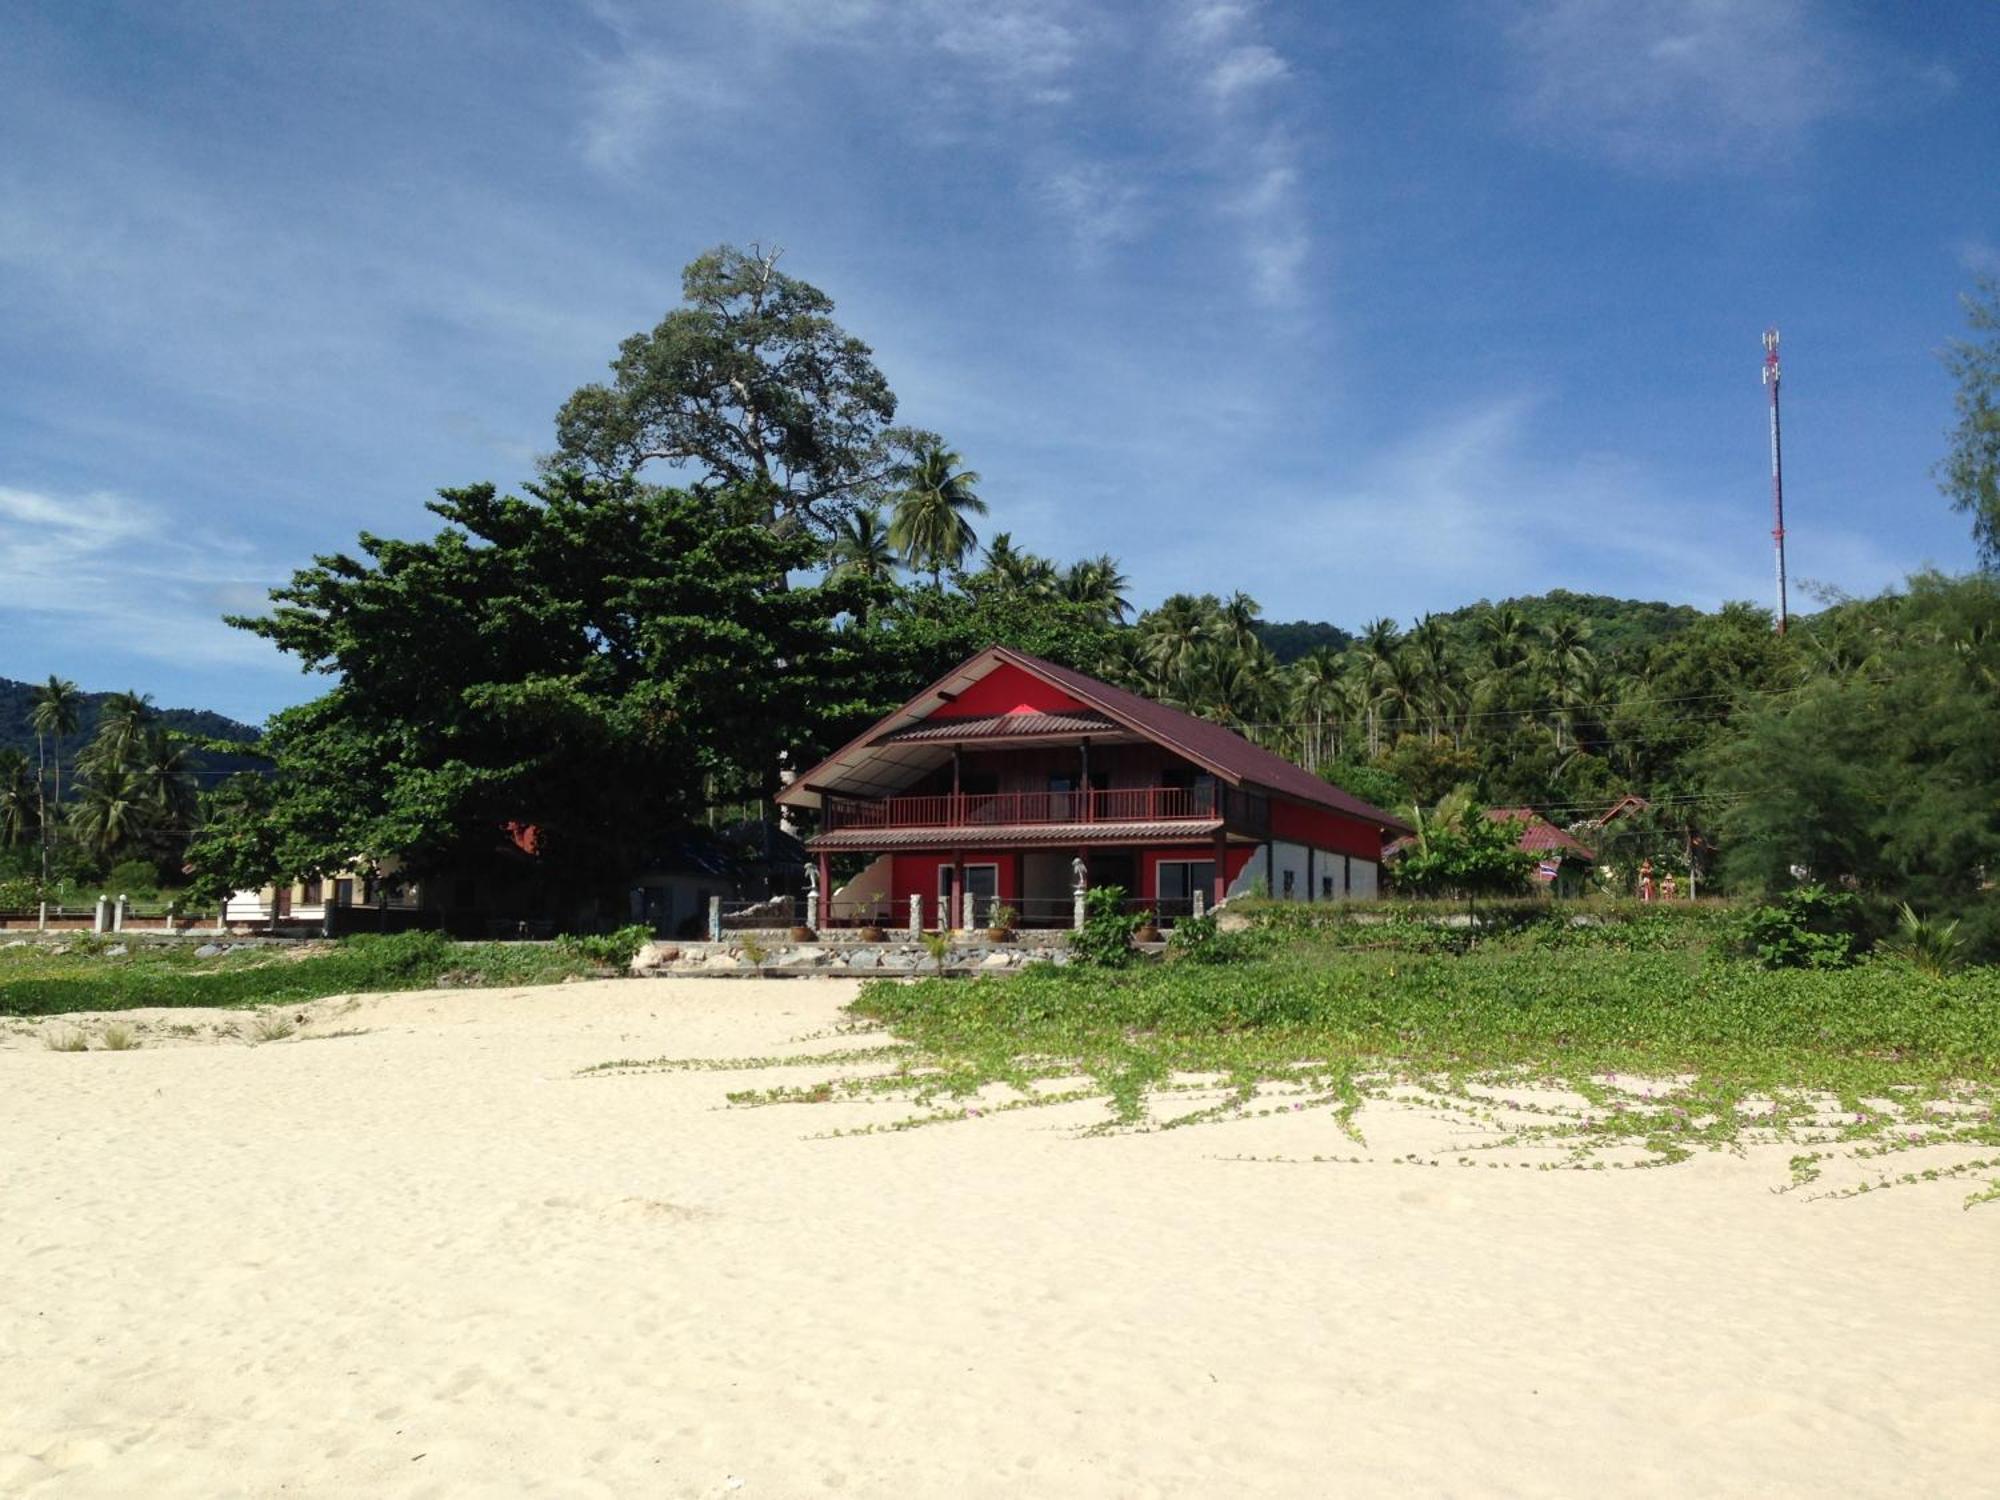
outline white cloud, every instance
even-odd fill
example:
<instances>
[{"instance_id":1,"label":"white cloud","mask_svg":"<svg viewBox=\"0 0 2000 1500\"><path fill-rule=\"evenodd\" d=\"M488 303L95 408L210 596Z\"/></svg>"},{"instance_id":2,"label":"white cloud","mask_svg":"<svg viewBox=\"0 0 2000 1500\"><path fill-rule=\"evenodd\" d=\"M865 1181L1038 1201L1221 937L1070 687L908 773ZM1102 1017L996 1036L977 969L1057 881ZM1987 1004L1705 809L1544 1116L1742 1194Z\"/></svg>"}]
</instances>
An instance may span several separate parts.
<instances>
[{"instance_id":1,"label":"white cloud","mask_svg":"<svg viewBox=\"0 0 2000 1500\"><path fill-rule=\"evenodd\" d=\"M1225 52L1209 70L1204 85L1208 92L1224 103L1231 103L1239 96L1286 77L1290 70L1285 60L1272 48L1261 43L1234 47Z\"/></svg>"},{"instance_id":2,"label":"white cloud","mask_svg":"<svg viewBox=\"0 0 2000 1500\"><path fill-rule=\"evenodd\" d=\"M1962 268L1977 275L2000 275L2000 249L1990 241L1976 236L1957 241L1952 248L1956 259Z\"/></svg>"},{"instance_id":3,"label":"white cloud","mask_svg":"<svg viewBox=\"0 0 2000 1500\"><path fill-rule=\"evenodd\" d=\"M1077 162L1050 172L1041 183L1041 197L1067 225L1085 259L1092 262L1114 247L1138 238L1148 225L1145 190L1136 169L1104 162Z\"/></svg>"},{"instance_id":4,"label":"white cloud","mask_svg":"<svg viewBox=\"0 0 2000 1500\"><path fill-rule=\"evenodd\" d=\"M1857 106L1868 89L1867 70L1836 17L1804 0L1647 0L1552 0L1516 7L1504 32L1514 71L1513 108L1526 127L1556 143L1635 167L1675 172L1700 167L1749 168L1790 156L1822 121Z\"/></svg>"},{"instance_id":5,"label":"white cloud","mask_svg":"<svg viewBox=\"0 0 2000 1500\"><path fill-rule=\"evenodd\" d=\"M221 624L226 611L264 606L266 585L243 575L262 570L241 542L209 538L171 522L162 509L109 492L67 496L0 486L0 621L8 624L0 639L19 631L32 640L35 626L64 639L156 661L269 664L274 658L270 646Z\"/></svg>"}]
</instances>

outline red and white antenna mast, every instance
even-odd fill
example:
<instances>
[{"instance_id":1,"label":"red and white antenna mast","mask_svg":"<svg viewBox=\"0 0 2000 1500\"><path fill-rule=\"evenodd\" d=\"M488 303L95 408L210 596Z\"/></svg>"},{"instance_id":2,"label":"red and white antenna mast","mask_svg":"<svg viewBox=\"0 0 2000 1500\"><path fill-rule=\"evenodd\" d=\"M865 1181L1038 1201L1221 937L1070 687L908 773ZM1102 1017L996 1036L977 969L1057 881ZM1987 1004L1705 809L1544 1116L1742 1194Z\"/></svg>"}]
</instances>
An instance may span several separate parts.
<instances>
[{"instance_id":1,"label":"red and white antenna mast","mask_svg":"<svg viewBox=\"0 0 2000 1500\"><path fill-rule=\"evenodd\" d=\"M1788 617L1781 451L1779 331L1774 326L1763 334L1764 359L1763 380L1769 395L1771 467L1777 604L1776 631L1780 636L1786 632Z\"/></svg>"}]
</instances>

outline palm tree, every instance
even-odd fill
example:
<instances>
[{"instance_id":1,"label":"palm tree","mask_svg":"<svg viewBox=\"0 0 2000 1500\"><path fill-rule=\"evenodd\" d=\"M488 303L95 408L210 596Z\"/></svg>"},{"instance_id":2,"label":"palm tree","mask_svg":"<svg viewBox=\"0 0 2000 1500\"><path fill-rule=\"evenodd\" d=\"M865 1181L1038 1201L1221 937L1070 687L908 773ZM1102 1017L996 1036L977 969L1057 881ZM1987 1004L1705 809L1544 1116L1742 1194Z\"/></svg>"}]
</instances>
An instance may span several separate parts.
<instances>
[{"instance_id":1,"label":"palm tree","mask_svg":"<svg viewBox=\"0 0 2000 1500\"><path fill-rule=\"evenodd\" d=\"M1348 697L1341 653L1324 646L1312 650L1294 664L1291 673L1291 709L1308 731L1306 766L1313 768L1338 757L1339 728L1347 707ZM1331 744L1328 728L1332 724Z\"/></svg>"},{"instance_id":2,"label":"palm tree","mask_svg":"<svg viewBox=\"0 0 2000 1500\"><path fill-rule=\"evenodd\" d=\"M984 568L1001 586L1017 593L1046 597L1056 592L1058 578L1054 564L1044 557L1014 547L1010 531L996 534L984 553Z\"/></svg>"},{"instance_id":3,"label":"palm tree","mask_svg":"<svg viewBox=\"0 0 2000 1500\"><path fill-rule=\"evenodd\" d=\"M18 749L0 750L0 846L17 847L39 833L41 811L38 778L28 757Z\"/></svg>"},{"instance_id":4,"label":"palm tree","mask_svg":"<svg viewBox=\"0 0 2000 1500\"><path fill-rule=\"evenodd\" d=\"M134 760L143 799L161 827L180 831L190 827L196 811L191 749L187 745L155 730L145 737Z\"/></svg>"},{"instance_id":5,"label":"palm tree","mask_svg":"<svg viewBox=\"0 0 2000 1500\"><path fill-rule=\"evenodd\" d=\"M1555 707L1554 716L1557 752L1564 750L1564 710L1569 706L1575 682L1581 671L1594 663L1595 658L1587 644L1590 634L1590 623L1574 616L1566 616L1543 627L1538 648L1538 663L1551 691Z\"/></svg>"},{"instance_id":6,"label":"palm tree","mask_svg":"<svg viewBox=\"0 0 2000 1500\"><path fill-rule=\"evenodd\" d=\"M108 768L92 775L84 785L81 799L69 817L81 839L93 854L106 859L138 839L151 826L152 818L139 777L121 768Z\"/></svg>"},{"instance_id":7,"label":"palm tree","mask_svg":"<svg viewBox=\"0 0 2000 1500\"><path fill-rule=\"evenodd\" d=\"M1215 601L1186 594L1174 594L1140 619L1137 629L1143 658L1148 669L1153 696L1171 697L1172 685L1183 673L1197 649L1213 635L1211 609Z\"/></svg>"},{"instance_id":8,"label":"palm tree","mask_svg":"<svg viewBox=\"0 0 2000 1500\"><path fill-rule=\"evenodd\" d=\"M94 741L78 759L79 765L90 768L130 767L137 758L155 717L150 696L133 691L109 694L101 704Z\"/></svg>"},{"instance_id":9,"label":"palm tree","mask_svg":"<svg viewBox=\"0 0 2000 1500\"><path fill-rule=\"evenodd\" d=\"M1366 728L1368 753L1372 757L1380 753L1380 742L1377 687L1389 672L1401 639L1399 627L1390 618L1380 617L1365 624L1353 648L1358 652L1364 680L1367 684Z\"/></svg>"},{"instance_id":10,"label":"palm tree","mask_svg":"<svg viewBox=\"0 0 2000 1500\"><path fill-rule=\"evenodd\" d=\"M894 547L889 540L887 523L879 506L853 510L839 523L829 549L830 577L848 576L877 580L891 578L897 565Z\"/></svg>"},{"instance_id":11,"label":"palm tree","mask_svg":"<svg viewBox=\"0 0 2000 1500\"><path fill-rule=\"evenodd\" d=\"M1059 587L1060 595L1070 602L1097 610L1107 622L1122 625L1131 607L1124 593L1130 587L1130 580L1120 572L1118 561L1107 553L1094 558L1075 562L1062 576Z\"/></svg>"},{"instance_id":12,"label":"palm tree","mask_svg":"<svg viewBox=\"0 0 2000 1500\"><path fill-rule=\"evenodd\" d=\"M49 815L47 801L41 799L39 789L45 784L52 751L54 776L54 802L59 810L62 804L61 763L62 740L68 735L76 732L80 723L82 695L75 683L52 674L45 684L34 690L30 720L37 742L38 825L42 832L41 875L45 886L48 878L49 841L56 836L56 827Z\"/></svg>"},{"instance_id":13,"label":"palm tree","mask_svg":"<svg viewBox=\"0 0 2000 1500\"><path fill-rule=\"evenodd\" d=\"M1223 636L1241 650L1260 640L1255 631L1255 627L1261 615L1261 606L1245 592L1238 590L1222 603L1217 624Z\"/></svg>"},{"instance_id":14,"label":"palm tree","mask_svg":"<svg viewBox=\"0 0 2000 1500\"><path fill-rule=\"evenodd\" d=\"M933 588L941 588L941 574L947 568L957 569L977 542L977 534L966 519L967 514L985 515L988 508L973 489L982 479L976 472L963 468L961 455L939 443L922 449L907 473L905 486L895 501L894 513L887 535L909 566L931 573Z\"/></svg>"}]
</instances>

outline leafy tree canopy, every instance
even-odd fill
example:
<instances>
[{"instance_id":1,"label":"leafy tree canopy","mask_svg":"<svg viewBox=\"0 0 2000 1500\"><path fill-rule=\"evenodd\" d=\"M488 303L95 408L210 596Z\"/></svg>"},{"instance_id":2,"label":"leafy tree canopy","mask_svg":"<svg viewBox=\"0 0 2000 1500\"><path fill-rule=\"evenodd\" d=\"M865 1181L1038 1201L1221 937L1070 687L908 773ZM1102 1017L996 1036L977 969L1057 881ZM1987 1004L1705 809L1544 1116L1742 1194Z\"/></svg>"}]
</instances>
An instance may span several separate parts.
<instances>
[{"instance_id":1,"label":"leafy tree canopy","mask_svg":"<svg viewBox=\"0 0 2000 1500\"><path fill-rule=\"evenodd\" d=\"M210 800L211 826L190 853L209 891L266 880L274 869L305 875L393 861L408 878L481 877L569 892L614 888L672 833L714 802L769 796L784 752L818 754L873 703L862 664L833 623L865 602L868 581L848 578L788 587L787 575L814 560L818 545L801 533L776 534L727 494L694 494L564 473L516 498L486 485L447 491L430 506L448 525L425 542L362 536L359 554L322 557L275 592L270 614L232 620L339 682L323 696L274 717L263 745L277 769L268 795L241 784Z\"/></svg>"},{"instance_id":2,"label":"leafy tree canopy","mask_svg":"<svg viewBox=\"0 0 2000 1500\"><path fill-rule=\"evenodd\" d=\"M893 427L897 402L868 346L835 323L832 300L820 289L777 270L778 253L722 245L695 259L683 271L683 306L670 311L653 330L626 338L612 364L612 381L582 386L556 416L557 448L547 467L579 469L602 480L633 478L653 462L671 466L700 492L727 491L775 524L828 531L848 509L886 498L912 451L935 442L931 435Z\"/></svg>"}]
</instances>

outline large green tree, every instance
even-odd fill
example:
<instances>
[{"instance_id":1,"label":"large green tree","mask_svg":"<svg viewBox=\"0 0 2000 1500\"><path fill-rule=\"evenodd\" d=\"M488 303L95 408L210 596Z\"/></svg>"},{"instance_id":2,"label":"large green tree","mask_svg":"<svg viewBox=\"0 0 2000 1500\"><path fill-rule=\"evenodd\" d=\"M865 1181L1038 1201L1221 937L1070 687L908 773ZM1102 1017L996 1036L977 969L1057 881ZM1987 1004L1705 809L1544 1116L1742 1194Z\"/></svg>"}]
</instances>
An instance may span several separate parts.
<instances>
[{"instance_id":1,"label":"large green tree","mask_svg":"<svg viewBox=\"0 0 2000 1500\"><path fill-rule=\"evenodd\" d=\"M2000 580L1982 574L1958 580L1920 574L1894 606L1878 674L1814 677L1798 691L1749 710L1699 764L1718 809L1724 869L1739 886L1784 889L1800 878L1856 886L1883 897L1909 901L1924 912L1978 910L1994 932L1991 880L2000 869Z\"/></svg>"},{"instance_id":2,"label":"large green tree","mask_svg":"<svg viewBox=\"0 0 2000 1500\"><path fill-rule=\"evenodd\" d=\"M927 443L906 472L895 502L887 537L911 569L930 572L934 589L940 587L944 570L957 570L977 543L977 534L967 517L987 513L987 503L975 492L982 476L965 467L961 455L939 443Z\"/></svg>"},{"instance_id":3,"label":"large green tree","mask_svg":"<svg viewBox=\"0 0 2000 1500\"><path fill-rule=\"evenodd\" d=\"M1969 514L1982 561L1989 567L2000 566L2000 278L1983 277L1964 301L1972 338L1953 341L1944 352L1944 362L1956 382L1955 404L1957 420L1951 432L1951 446L1938 471L1941 486L1955 508Z\"/></svg>"},{"instance_id":4,"label":"large green tree","mask_svg":"<svg viewBox=\"0 0 2000 1500\"><path fill-rule=\"evenodd\" d=\"M896 400L869 347L834 321L832 299L815 286L777 270L779 253L723 245L696 258L683 271L683 303L650 330L624 340L612 365L612 380L577 389L557 414L557 447L548 468L574 468L605 481L629 479L658 462L699 492L729 491L772 524L828 531L848 509L886 497L908 455L927 435L895 428Z\"/></svg>"},{"instance_id":5,"label":"large green tree","mask_svg":"<svg viewBox=\"0 0 2000 1500\"><path fill-rule=\"evenodd\" d=\"M423 542L362 536L358 555L324 556L274 592L270 614L233 620L336 682L328 693L274 718L262 746L275 765L267 795L238 786L209 800L210 825L189 853L207 892L287 875L391 863L409 879L500 883L548 910L574 910L589 894L615 892L674 832L715 804L766 798L776 785L782 754L813 757L872 704L868 671L834 623L883 586L852 577L788 587L787 575L819 561L821 545L801 531L780 534L730 492L697 494L564 473L513 497L486 485L446 491L430 507L447 527Z\"/></svg>"}]
</instances>

